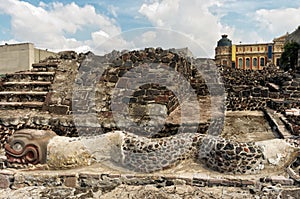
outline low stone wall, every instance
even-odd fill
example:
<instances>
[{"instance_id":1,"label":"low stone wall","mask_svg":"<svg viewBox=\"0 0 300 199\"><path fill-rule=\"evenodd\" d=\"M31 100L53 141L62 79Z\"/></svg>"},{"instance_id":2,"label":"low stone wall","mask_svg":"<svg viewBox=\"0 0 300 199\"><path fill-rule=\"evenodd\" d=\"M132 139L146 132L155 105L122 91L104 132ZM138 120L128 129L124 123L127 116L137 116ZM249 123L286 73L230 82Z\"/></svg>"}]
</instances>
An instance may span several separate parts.
<instances>
[{"instance_id":1,"label":"low stone wall","mask_svg":"<svg viewBox=\"0 0 300 199\"><path fill-rule=\"evenodd\" d=\"M284 186L294 185L293 180L278 176L265 177L257 180L251 179L247 180L245 179L224 177L222 178L216 178L203 174L191 176L171 176L167 175L161 176L153 175L131 174L107 174L109 173L96 174L85 172L81 172L78 174L66 174L48 173L48 175L42 175L32 173L7 171L4 171L0 172L1 181L4 182L0 188L21 188L25 186L41 186L48 182L47 186L54 187L60 186L73 187L78 187L86 188L90 187L107 189L110 187L115 187L122 184L131 185L143 185L152 184L161 187L176 185L189 185L202 187L207 186L226 186L241 187L254 186L260 182L266 182L274 185L279 183Z\"/></svg>"},{"instance_id":2,"label":"low stone wall","mask_svg":"<svg viewBox=\"0 0 300 199\"><path fill-rule=\"evenodd\" d=\"M289 195L297 196L300 190L296 188L292 189L288 187L294 184L293 180L285 178L284 176L270 176L259 178L251 178L245 179L230 177L224 177L220 178L202 174L187 175L183 174L179 175L151 175L125 174L103 173L84 172L74 173L74 172L65 174L61 173L54 173L48 172L41 175L32 173L7 171L0 171L1 188L0 192L2 196L11 196L12 192L14 196L41 197L49 198L56 197L99 197L103 198L126 197L130 196L142 198L150 196L154 198L183 198L187 196L194 198L199 197L212 198L227 198L247 196L247 198L264 197L269 198L282 196L284 198ZM221 190L219 186L222 186L222 194L217 190Z\"/></svg>"},{"instance_id":3,"label":"low stone wall","mask_svg":"<svg viewBox=\"0 0 300 199\"><path fill-rule=\"evenodd\" d=\"M294 108L298 108L300 107L300 103L299 99L270 99L267 103L268 107L272 108L272 109L277 111L283 114L285 114L285 111L288 109Z\"/></svg>"},{"instance_id":4,"label":"low stone wall","mask_svg":"<svg viewBox=\"0 0 300 199\"><path fill-rule=\"evenodd\" d=\"M285 73L282 71L273 67L268 67L263 69L259 71L245 70L235 69L227 67L220 67L219 70L223 78L224 84L227 94L227 102L226 106L227 110L259 110L263 109L267 106L277 111L282 112L286 109L293 107L298 107L300 104L291 104L290 101L298 101L300 86L295 74L289 73ZM277 105L273 103L278 100L282 100L285 104Z\"/></svg>"},{"instance_id":5,"label":"low stone wall","mask_svg":"<svg viewBox=\"0 0 300 199\"><path fill-rule=\"evenodd\" d=\"M286 116L286 117L290 124L290 128L291 128L293 134L296 135L300 135L300 116Z\"/></svg>"}]
</instances>

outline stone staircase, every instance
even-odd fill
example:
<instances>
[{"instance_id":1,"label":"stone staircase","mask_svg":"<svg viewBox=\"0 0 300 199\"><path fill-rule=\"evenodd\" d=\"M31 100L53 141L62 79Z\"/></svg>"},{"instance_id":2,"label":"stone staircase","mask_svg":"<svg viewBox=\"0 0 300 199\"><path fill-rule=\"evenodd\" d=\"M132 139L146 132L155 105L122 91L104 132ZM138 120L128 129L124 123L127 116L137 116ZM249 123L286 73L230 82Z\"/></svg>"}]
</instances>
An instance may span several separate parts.
<instances>
[{"instance_id":1,"label":"stone staircase","mask_svg":"<svg viewBox=\"0 0 300 199\"><path fill-rule=\"evenodd\" d=\"M10 74L6 74L5 76L0 79L0 109L8 109L29 108L42 109L48 93L50 90L51 85L54 79L55 74L55 70L57 69L59 62L55 61L51 61L53 62L37 63L32 65L32 69L28 71L23 71Z\"/></svg>"}]
</instances>

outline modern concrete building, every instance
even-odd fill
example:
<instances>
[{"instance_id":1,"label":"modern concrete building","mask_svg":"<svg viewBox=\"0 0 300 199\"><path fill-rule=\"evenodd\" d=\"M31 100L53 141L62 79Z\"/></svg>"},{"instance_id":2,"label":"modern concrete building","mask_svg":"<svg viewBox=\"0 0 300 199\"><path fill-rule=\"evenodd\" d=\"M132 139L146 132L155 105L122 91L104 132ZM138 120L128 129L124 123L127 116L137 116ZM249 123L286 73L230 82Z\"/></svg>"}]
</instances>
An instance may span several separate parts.
<instances>
[{"instance_id":1,"label":"modern concrete building","mask_svg":"<svg viewBox=\"0 0 300 199\"><path fill-rule=\"evenodd\" d=\"M14 72L27 70L31 69L31 67L33 63L37 63L42 60L50 56L54 56L57 54L56 53L45 50L35 48L33 44L31 43L21 43L17 44L10 44L0 45L0 74L12 73Z\"/></svg>"},{"instance_id":2,"label":"modern concrete building","mask_svg":"<svg viewBox=\"0 0 300 199\"><path fill-rule=\"evenodd\" d=\"M279 66L279 60L284 48L285 40L288 35L284 35L273 40L273 43L246 44L232 44L231 40L227 38L227 35L222 35L222 38L218 41L217 46L215 50L215 61L217 65L221 65L230 66L237 68L244 69L258 70L262 69L268 64L274 64L275 66Z\"/></svg>"}]
</instances>

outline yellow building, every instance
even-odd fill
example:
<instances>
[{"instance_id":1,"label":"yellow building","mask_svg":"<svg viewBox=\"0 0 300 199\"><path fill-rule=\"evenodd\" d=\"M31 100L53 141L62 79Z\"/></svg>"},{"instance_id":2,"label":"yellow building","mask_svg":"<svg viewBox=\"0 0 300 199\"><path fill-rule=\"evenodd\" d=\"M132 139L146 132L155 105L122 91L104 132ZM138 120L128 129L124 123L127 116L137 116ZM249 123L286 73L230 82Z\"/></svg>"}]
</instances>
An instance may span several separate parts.
<instances>
[{"instance_id":1,"label":"yellow building","mask_svg":"<svg viewBox=\"0 0 300 199\"><path fill-rule=\"evenodd\" d=\"M222 65L225 66L230 66L241 69L261 70L264 67L271 64L279 67L279 60L284 48L285 38L286 40L287 35L282 36L273 40L273 43L246 44L232 44L231 40L227 38L227 35L222 35L222 38L218 41L217 46L215 50L215 61L218 66Z\"/></svg>"}]
</instances>

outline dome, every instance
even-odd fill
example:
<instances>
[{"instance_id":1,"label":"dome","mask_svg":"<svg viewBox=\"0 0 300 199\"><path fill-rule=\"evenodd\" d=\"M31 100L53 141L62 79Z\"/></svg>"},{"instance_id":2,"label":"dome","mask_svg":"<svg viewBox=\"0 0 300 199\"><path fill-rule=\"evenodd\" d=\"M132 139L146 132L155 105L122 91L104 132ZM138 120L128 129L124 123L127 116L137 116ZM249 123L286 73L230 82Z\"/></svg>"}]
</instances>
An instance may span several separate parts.
<instances>
[{"instance_id":1,"label":"dome","mask_svg":"<svg viewBox=\"0 0 300 199\"><path fill-rule=\"evenodd\" d=\"M220 46L232 46L232 41L226 37L229 35L222 35L222 39L219 40L217 44L218 48Z\"/></svg>"}]
</instances>

